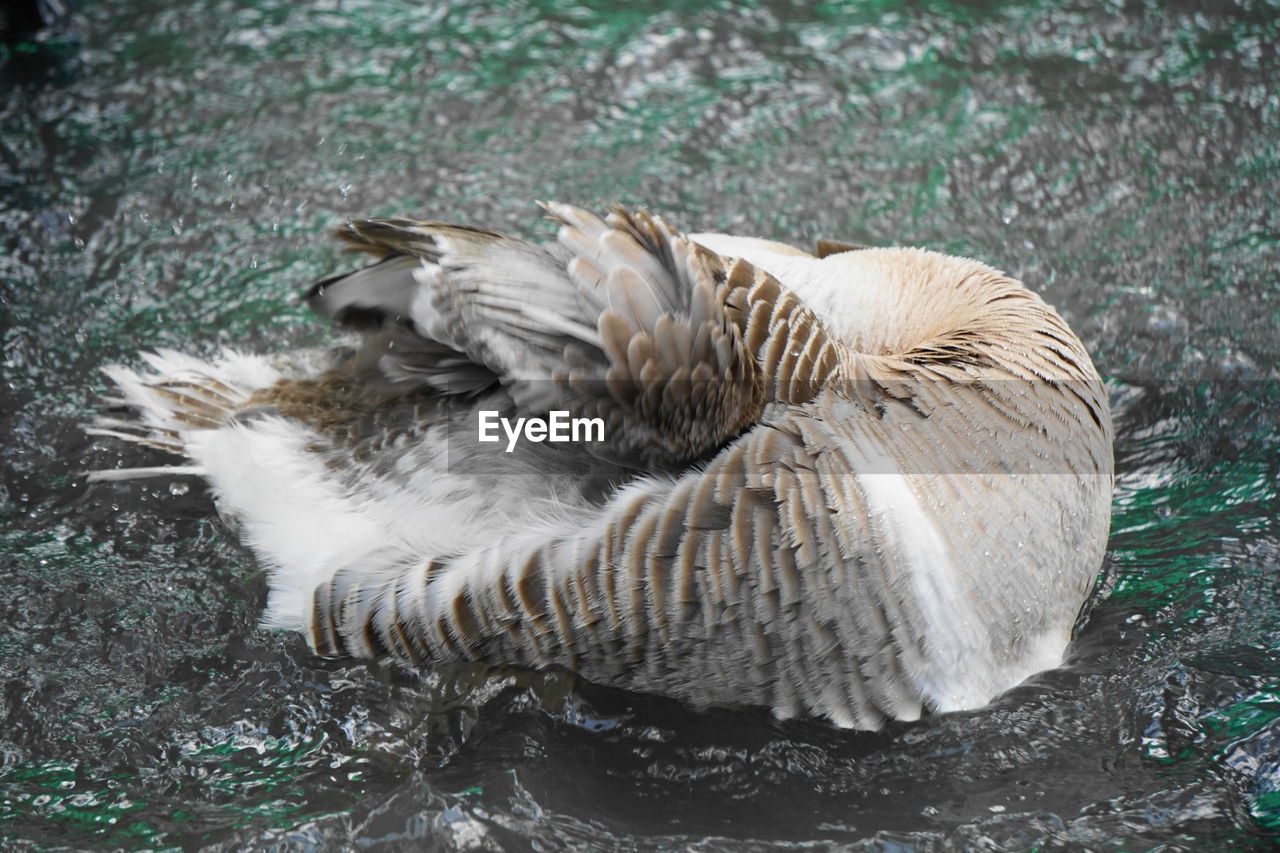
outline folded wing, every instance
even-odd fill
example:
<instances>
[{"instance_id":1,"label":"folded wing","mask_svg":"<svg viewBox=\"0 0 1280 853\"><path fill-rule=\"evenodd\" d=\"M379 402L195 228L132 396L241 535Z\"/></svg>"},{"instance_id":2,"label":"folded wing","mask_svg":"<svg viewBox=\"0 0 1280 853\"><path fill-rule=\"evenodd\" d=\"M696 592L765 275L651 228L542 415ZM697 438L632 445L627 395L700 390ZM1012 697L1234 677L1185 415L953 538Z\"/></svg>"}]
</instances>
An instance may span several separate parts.
<instances>
[{"instance_id":1,"label":"folded wing","mask_svg":"<svg viewBox=\"0 0 1280 853\"><path fill-rule=\"evenodd\" d=\"M757 421L766 403L810 393L835 366L836 357L819 323L776 280L747 263L713 254L647 211L616 209L603 219L571 206L552 203L544 207L560 227L555 243L540 246L481 229L399 219L354 221L336 232L352 249L379 256L378 262L357 272L320 282L307 299L317 312L367 332L363 357L392 384L420 383L447 393L466 393L496 382L506 385L523 413L537 414L556 409L605 420L605 441L587 449L598 456L639 469L676 469L704 457Z\"/></svg>"}]
</instances>

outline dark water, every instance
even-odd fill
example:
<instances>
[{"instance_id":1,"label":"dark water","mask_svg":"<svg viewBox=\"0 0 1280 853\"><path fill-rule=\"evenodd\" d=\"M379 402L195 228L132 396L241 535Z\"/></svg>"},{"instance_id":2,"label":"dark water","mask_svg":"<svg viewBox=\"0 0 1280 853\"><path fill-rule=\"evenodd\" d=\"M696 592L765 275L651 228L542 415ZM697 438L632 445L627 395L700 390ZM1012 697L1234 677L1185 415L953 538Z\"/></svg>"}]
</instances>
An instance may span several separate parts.
<instances>
[{"instance_id":1,"label":"dark water","mask_svg":"<svg viewBox=\"0 0 1280 853\"><path fill-rule=\"evenodd\" d=\"M1268 849L1280 834L1280 220L1280 7L1275 3L1095 2L557 2L85 2L54 30L0 48L0 331L4 340L0 416L0 843L20 848L374 847L378 849L672 849L1025 850ZM338 262L321 230L350 215L414 213L537 234L536 197L583 203L644 202L691 229L740 231L804 243L818 237L927 246L991 261L1039 289L1081 332L1114 391L1120 474L1104 591L1065 668L1036 678L985 708L858 735L741 710L694 714L673 703L574 683L567 675L454 671L426 674L313 659L297 638L257 630L265 579L214 516L204 491L183 481L86 488L76 472L119 464L117 447L89 443L77 430L105 386L95 367L154 345L205 353L230 343L261 350L319 342L327 333L292 301L296 289Z\"/></svg>"}]
</instances>

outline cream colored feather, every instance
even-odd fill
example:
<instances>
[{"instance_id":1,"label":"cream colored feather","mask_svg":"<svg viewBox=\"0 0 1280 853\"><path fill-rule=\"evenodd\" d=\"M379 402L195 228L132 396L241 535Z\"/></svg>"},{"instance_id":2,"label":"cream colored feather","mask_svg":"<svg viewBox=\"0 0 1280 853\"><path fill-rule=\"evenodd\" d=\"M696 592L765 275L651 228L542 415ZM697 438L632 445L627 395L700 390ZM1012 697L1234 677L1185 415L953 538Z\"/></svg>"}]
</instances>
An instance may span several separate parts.
<instances>
[{"instance_id":1,"label":"cream colored feather","mask_svg":"<svg viewBox=\"0 0 1280 853\"><path fill-rule=\"evenodd\" d=\"M149 357L150 371L110 370L137 419L105 418L89 431L185 454L190 467L136 473L199 472L273 575L266 624L303 631L319 654L391 655L417 665L463 660L572 668L591 680L674 696L693 704L758 704L785 716L811 713L854 728L981 705L1036 672L1059 665L1100 566L1108 530L1113 470L1107 396L1082 345L1058 315L1027 288L980 263L916 249L856 249L824 242L820 258L771 241L711 234L689 237L643 211L616 210L603 219L567 205L548 205L561 232L543 247L477 229L401 219L351 223L338 235L380 263L313 287L312 306L364 334L356 355L317 361L227 354L207 364L172 352ZM460 439L482 408L533 416L557 407L606 422L605 441L568 447L526 445L514 454L484 454Z\"/></svg>"}]
</instances>

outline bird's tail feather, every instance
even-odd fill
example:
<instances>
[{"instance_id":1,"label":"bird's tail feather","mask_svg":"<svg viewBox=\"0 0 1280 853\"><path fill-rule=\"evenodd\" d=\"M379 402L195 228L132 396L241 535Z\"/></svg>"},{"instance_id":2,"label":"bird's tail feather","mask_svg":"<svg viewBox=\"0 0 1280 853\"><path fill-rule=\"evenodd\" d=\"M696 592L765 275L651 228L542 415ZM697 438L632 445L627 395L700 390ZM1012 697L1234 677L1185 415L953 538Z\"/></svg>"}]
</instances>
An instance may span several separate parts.
<instances>
[{"instance_id":1,"label":"bird's tail feather","mask_svg":"<svg viewBox=\"0 0 1280 853\"><path fill-rule=\"evenodd\" d=\"M206 361L167 348L141 354L147 367L136 369L114 364L103 368L118 390L117 396L104 397L104 402L116 411L98 416L84 427L87 435L107 437L188 458L186 437L194 430L216 429L230 422L257 390L269 387L283 376L267 358L246 355L227 350L215 359ZM206 472L199 464L150 466L89 471L87 477L90 482L127 480L172 475L201 475Z\"/></svg>"}]
</instances>

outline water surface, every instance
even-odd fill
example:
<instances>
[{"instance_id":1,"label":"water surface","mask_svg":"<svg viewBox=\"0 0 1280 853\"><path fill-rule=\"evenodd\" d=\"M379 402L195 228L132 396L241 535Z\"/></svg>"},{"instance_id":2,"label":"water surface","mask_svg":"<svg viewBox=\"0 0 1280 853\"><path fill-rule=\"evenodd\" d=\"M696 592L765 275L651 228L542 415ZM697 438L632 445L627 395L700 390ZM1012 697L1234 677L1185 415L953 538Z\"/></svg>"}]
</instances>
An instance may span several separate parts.
<instances>
[{"instance_id":1,"label":"water surface","mask_svg":"<svg viewBox=\"0 0 1280 853\"><path fill-rule=\"evenodd\" d=\"M1275 186L1280 175L1280 6L1260 0L1208 5L1182 2L587 2L86 2L56 29L0 49L0 436L0 841L38 848L309 848L356 842L377 849L766 849L791 845L841 850L1268 849L1280 834L1280 392L1280 223ZM79 428L106 387L96 366L160 345L206 355L227 344L264 351L325 341L328 332L293 301L298 289L342 261L322 230L350 216L412 214L546 235L532 200L645 203L691 230L734 230L806 244L818 237L927 247L980 258L1024 280L1056 306L1082 335L1110 385L1117 418L1119 482L1104 584L1065 668L1039 676L983 709L857 734L746 710L694 713L675 703L576 683L567 676L464 669L427 673L313 658L298 638L258 630L265 579L191 481L85 486L78 472L154 458L83 438Z\"/></svg>"}]
</instances>

